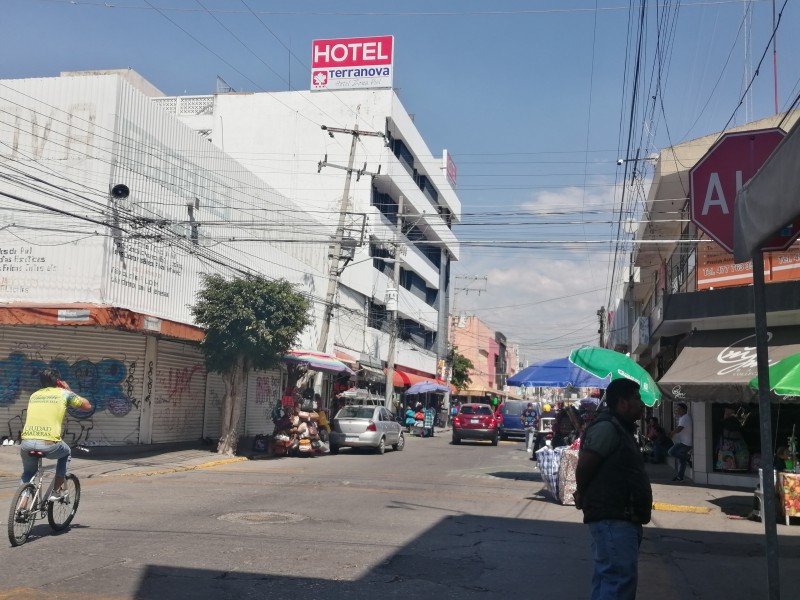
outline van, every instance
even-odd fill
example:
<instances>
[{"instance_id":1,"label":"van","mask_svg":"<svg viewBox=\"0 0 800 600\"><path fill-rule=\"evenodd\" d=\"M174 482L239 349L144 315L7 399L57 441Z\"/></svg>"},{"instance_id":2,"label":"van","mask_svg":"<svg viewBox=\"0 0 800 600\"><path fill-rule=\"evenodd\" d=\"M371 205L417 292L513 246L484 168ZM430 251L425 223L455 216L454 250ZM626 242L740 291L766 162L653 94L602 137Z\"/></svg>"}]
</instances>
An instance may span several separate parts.
<instances>
[{"instance_id":1,"label":"van","mask_svg":"<svg viewBox=\"0 0 800 600\"><path fill-rule=\"evenodd\" d=\"M526 409L528 402L515 400L506 400L504 403L500 404L496 412L499 423L500 440L507 440L509 436L519 436L524 437L525 431L521 421L521 413Z\"/></svg>"}]
</instances>

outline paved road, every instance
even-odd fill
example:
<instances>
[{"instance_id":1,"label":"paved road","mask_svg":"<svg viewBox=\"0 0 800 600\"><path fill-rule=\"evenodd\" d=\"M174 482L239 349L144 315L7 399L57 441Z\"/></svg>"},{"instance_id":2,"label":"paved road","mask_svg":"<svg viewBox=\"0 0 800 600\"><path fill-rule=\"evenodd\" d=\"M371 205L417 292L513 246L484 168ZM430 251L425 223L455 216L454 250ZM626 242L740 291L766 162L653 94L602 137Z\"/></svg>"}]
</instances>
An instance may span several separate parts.
<instances>
[{"instance_id":1,"label":"paved road","mask_svg":"<svg viewBox=\"0 0 800 600\"><path fill-rule=\"evenodd\" d=\"M195 450L143 459L76 460L74 470L82 475L83 499L73 527L62 535L52 535L46 523L35 527L35 536L21 549L0 544L0 599L63 598L67 599L262 598L269 596L304 599L429 598L488 599L509 597L586 598L591 570L588 533L575 508L555 504L540 494L542 484L520 443L450 445L446 434L429 439L409 438L405 451L379 455L343 450L339 456L243 461L192 468L213 459L214 455ZM745 492L669 485L667 470L653 471L656 501L712 509L706 513L657 511L642 546L640 597L655 600L764 597L763 527L755 522L728 519L725 512L745 511L752 497ZM796 597L789 576L800 572L800 528L780 526L785 598ZM0 477L0 500L7 506L13 477ZM2 448L0 474L12 464L14 448Z\"/></svg>"}]
</instances>

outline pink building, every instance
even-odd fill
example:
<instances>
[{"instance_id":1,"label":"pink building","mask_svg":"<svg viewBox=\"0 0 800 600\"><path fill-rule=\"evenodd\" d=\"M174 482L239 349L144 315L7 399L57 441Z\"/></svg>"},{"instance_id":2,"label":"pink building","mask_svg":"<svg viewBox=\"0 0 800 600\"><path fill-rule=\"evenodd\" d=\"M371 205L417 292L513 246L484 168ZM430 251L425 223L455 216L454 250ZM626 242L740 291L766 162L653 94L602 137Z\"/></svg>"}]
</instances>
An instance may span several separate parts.
<instances>
[{"instance_id":1,"label":"pink building","mask_svg":"<svg viewBox=\"0 0 800 600\"><path fill-rule=\"evenodd\" d=\"M509 347L505 335L492 329L474 315L451 317L451 342L458 353L471 361L474 367L470 372L471 383L468 389L461 391L458 396L482 397L496 395L510 397L504 390L507 378L518 370L519 352L516 346Z\"/></svg>"}]
</instances>

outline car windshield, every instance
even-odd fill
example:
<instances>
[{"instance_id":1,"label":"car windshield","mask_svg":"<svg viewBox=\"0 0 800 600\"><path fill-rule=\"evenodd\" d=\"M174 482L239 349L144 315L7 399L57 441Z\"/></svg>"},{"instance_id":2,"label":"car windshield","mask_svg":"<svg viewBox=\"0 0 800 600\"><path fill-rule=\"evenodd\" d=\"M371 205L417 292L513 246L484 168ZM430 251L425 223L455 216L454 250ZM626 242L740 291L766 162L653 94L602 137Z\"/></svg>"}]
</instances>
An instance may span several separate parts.
<instances>
[{"instance_id":1,"label":"car windshield","mask_svg":"<svg viewBox=\"0 0 800 600\"><path fill-rule=\"evenodd\" d=\"M348 406L343 408L342 408L336 416L337 419L345 418L372 419L374 412L374 408L361 406Z\"/></svg>"},{"instance_id":2,"label":"car windshield","mask_svg":"<svg viewBox=\"0 0 800 600\"><path fill-rule=\"evenodd\" d=\"M491 415L492 413L490 406L481 406L467 405L461 407L461 414L472 415Z\"/></svg>"},{"instance_id":3,"label":"car windshield","mask_svg":"<svg viewBox=\"0 0 800 600\"><path fill-rule=\"evenodd\" d=\"M502 414L512 416L519 416L523 412L525 405L521 402L506 402L503 407Z\"/></svg>"}]
</instances>

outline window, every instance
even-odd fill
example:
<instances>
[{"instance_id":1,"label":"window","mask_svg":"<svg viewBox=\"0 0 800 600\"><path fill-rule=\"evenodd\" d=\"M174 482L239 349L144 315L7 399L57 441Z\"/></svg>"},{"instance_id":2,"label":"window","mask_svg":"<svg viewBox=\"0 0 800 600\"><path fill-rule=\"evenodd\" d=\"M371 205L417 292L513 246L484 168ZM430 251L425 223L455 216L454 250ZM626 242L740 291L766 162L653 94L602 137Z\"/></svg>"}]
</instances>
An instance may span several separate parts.
<instances>
[{"instance_id":1,"label":"window","mask_svg":"<svg viewBox=\"0 0 800 600\"><path fill-rule=\"evenodd\" d=\"M340 410L336 417L338 419L346 418L365 419L372 419L374 414L374 408L370 407L352 406L346 406Z\"/></svg>"},{"instance_id":2,"label":"window","mask_svg":"<svg viewBox=\"0 0 800 600\"><path fill-rule=\"evenodd\" d=\"M460 414L465 415L487 415L491 416L493 414L490 406L484 405L462 405L460 408Z\"/></svg>"},{"instance_id":3,"label":"window","mask_svg":"<svg viewBox=\"0 0 800 600\"><path fill-rule=\"evenodd\" d=\"M414 158L411 152L401 139L391 139L390 143L393 153L406 168L411 176L414 177Z\"/></svg>"},{"instance_id":4,"label":"window","mask_svg":"<svg viewBox=\"0 0 800 600\"><path fill-rule=\"evenodd\" d=\"M377 208L390 222L396 225L398 220L398 205L389 194L378 192L376 188L372 187L371 204Z\"/></svg>"}]
</instances>

